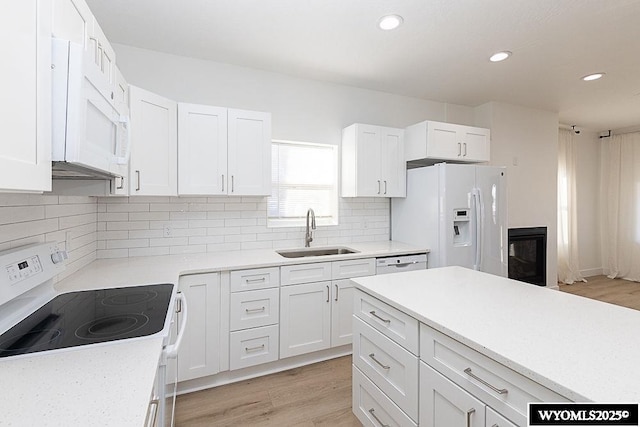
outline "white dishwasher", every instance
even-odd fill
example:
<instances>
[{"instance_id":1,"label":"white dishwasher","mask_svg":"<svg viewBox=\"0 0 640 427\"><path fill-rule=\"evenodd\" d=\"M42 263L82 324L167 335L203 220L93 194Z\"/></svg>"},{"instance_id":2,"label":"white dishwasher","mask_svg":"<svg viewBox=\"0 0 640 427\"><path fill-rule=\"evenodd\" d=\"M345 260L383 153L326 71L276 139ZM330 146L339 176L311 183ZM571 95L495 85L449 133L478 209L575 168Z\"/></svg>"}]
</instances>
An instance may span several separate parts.
<instances>
[{"instance_id":1,"label":"white dishwasher","mask_svg":"<svg viewBox=\"0 0 640 427\"><path fill-rule=\"evenodd\" d=\"M421 254L414 254L398 256L376 258L376 274L384 274L423 269L427 269L427 254L423 253Z\"/></svg>"}]
</instances>

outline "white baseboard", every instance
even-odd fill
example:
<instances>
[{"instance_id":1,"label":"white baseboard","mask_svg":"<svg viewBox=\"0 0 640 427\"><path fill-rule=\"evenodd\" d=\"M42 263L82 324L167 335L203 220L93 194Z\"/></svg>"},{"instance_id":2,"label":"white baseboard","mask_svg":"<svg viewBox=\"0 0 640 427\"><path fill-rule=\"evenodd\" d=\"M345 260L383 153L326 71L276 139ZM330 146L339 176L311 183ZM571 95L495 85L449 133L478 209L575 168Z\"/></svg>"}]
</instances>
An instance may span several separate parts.
<instances>
[{"instance_id":1,"label":"white baseboard","mask_svg":"<svg viewBox=\"0 0 640 427\"><path fill-rule=\"evenodd\" d=\"M588 277L597 276L605 274L603 270L603 268L593 268L589 269L585 269L580 271L580 273L584 278Z\"/></svg>"}]
</instances>

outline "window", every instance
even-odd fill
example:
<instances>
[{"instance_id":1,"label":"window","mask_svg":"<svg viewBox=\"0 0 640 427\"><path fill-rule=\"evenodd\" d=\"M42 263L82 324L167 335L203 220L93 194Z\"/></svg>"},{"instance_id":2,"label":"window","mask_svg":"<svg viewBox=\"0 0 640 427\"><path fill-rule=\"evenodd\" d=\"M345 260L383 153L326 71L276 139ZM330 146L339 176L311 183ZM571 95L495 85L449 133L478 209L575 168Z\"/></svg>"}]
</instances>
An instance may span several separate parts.
<instances>
[{"instance_id":1,"label":"window","mask_svg":"<svg viewBox=\"0 0 640 427\"><path fill-rule=\"evenodd\" d=\"M317 225L336 225L338 221L338 196L337 179L338 173L337 146L331 145L284 141L272 141L272 194L267 200L268 222L269 227L300 226L305 225L307 209L312 208L315 213Z\"/></svg>"}]
</instances>

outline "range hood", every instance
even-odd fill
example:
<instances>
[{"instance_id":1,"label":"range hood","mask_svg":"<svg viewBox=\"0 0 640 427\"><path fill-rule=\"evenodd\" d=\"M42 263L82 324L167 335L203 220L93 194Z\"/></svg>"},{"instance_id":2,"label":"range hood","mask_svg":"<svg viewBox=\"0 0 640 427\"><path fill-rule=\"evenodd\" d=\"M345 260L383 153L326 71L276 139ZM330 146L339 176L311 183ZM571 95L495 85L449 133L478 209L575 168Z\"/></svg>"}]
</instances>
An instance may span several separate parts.
<instances>
[{"instance_id":1,"label":"range hood","mask_svg":"<svg viewBox=\"0 0 640 427\"><path fill-rule=\"evenodd\" d=\"M114 179L117 175L101 170L94 169L74 163L59 161L54 161L52 164L52 179L71 179L94 180L109 180Z\"/></svg>"}]
</instances>

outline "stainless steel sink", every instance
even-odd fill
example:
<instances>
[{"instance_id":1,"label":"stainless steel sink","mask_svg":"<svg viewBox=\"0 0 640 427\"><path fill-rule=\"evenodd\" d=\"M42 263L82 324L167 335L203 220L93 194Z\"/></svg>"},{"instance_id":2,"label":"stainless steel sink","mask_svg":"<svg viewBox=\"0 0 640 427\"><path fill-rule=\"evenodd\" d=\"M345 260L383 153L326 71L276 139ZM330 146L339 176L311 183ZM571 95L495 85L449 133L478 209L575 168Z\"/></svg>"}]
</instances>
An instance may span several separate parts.
<instances>
[{"instance_id":1,"label":"stainless steel sink","mask_svg":"<svg viewBox=\"0 0 640 427\"><path fill-rule=\"evenodd\" d=\"M284 250L276 251L278 254L284 257L289 258L314 257L317 256L338 255L345 254L357 253L358 251L345 247L319 247L317 248L305 248L290 250Z\"/></svg>"}]
</instances>

